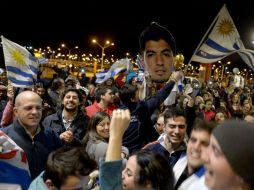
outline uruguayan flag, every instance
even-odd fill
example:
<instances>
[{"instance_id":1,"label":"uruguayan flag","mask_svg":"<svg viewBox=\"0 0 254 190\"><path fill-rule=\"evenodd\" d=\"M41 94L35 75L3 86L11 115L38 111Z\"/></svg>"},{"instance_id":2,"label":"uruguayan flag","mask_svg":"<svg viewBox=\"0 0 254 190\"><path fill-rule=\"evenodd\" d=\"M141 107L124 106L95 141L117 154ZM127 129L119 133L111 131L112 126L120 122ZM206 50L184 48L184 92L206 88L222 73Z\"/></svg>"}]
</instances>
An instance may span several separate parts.
<instances>
[{"instance_id":1,"label":"uruguayan flag","mask_svg":"<svg viewBox=\"0 0 254 190\"><path fill-rule=\"evenodd\" d=\"M254 70L254 51L246 49L245 48L235 25L225 5L224 5L218 14L215 20L216 22L211 32L208 37L200 47L196 51L190 61L194 61L202 63L211 63L216 62L234 53L238 53L245 62L250 68Z\"/></svg>"},{"instance_id":2,"label":"uruguayan flag","mask_svg":"<svg viewBox=\"0 0 254 190\"><path fill-rule=\"evenodd\" d=\"M237 52L245 63L254 71L254 51L252 50L246 49L242 49L244 50L240 50Z\"/></svg>"},{"instance_id":3,"label":"uruguayan flag","mask_svg":"<svg viewBox=\"0 0 254 190\"><path fill-rule=\"evenodd\" d=\"M216 23L213 28L213 29L208 37L192 58L192 62L193 61L204 63L210 63L215 62L222 59L230 54L234 53L235 52L240 49L243 49L244 47L239 34L231 17L225 5L224 5L220 11L218 15Z\"/></svg>"},{"instance_id":4,"label":"uruguayan flag","mask_svg":"<svg viewBox=\"0 0 254 190\"><path fill-rule=\"evenodd\" d=\"M46 58L42 57L38 57L37 59L39 64L49 63L48 62L50 61Z\"/></svg>"},{"instance_id":5,"label":"uruguayan flag","mask_svg":"<svg viewBox=\"0 0 254 190\"><path fill-rule=\"evenodd\" d=\"M103 80L105 77L108 71L109 70L104 70L98 73L96 73L96 83L100 83L102 80L103 82Z\"/></svg>"},{"instance_id":6,"label":"uruguayan flag","mask_svg":"<svg viewBox=\"0 0 254 190\"><path fill-rule=\"evenodd\" d=\"M101 72L96 74L96 83L102 83L108 79L113 77L117 75L120 72L124 70L127 70L128 71L132 69L132 67L131 63L128 58L123 58L125 59L121 59L115 62L110 68L107 72Z\"/></svg>"},{"instance_id":7,"label":"uruguayan flag","mask_svg":"<svg viewBox=\"0 0 254 190\"><path fill-rule=\"evenodd\" d=\"M0 131L0 146L2 149L0 152L0 183L17 184L21 185L23 190L24 189L28 189L30 182L31 184L31 180L30 173L28 163L25 152L10 138L4 133L5 132Z\"/></svg>"},{"instance_id":8,"label":"uruguayan flag","mask_svg":"<svg viewBox=\"0 0 254 190\"><path fill-rule=\"evenodd\" d=\"M33 87L34 84L37 78L38 65L37 60L28 50L21 46L9 40L2 36L1 35L3 50L5 63L7 74L8 79L12 84L13 86L18 87Z\"/></svg>"}]
</instances>

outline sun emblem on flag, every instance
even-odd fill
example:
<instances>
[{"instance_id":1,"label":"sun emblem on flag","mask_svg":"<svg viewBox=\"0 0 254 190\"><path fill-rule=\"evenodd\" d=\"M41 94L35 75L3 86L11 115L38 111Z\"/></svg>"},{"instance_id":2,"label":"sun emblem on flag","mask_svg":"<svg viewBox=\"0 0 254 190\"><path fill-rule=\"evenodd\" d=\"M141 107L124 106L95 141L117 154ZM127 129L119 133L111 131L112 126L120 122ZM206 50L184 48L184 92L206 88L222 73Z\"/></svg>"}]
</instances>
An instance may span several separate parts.
<instances>
[{"instance_id":1,"label":"sun emblem on flag","mask_svg":"<svg viewBox=\"0 0 254 190\"><path fill-rule=\"evenodd\" d=\"M13 51L11 51L11 55L16 62L17 64L24 65L26 64L25 61L24 55L19 51L15 50Z\"/></svg>"},{"instance_id":2,"label":"sun emblem on flag","mask_svg":"<svg viewBox=\"0 0 254 190\"><path fill-rule=\"evenodd\" d=\"M222 19L218 25L217 27L217 31L224 36L229 36L233 33L234 33L235 30L234 25L230 20L226 19Z\"/></svg>"}]
</instances>

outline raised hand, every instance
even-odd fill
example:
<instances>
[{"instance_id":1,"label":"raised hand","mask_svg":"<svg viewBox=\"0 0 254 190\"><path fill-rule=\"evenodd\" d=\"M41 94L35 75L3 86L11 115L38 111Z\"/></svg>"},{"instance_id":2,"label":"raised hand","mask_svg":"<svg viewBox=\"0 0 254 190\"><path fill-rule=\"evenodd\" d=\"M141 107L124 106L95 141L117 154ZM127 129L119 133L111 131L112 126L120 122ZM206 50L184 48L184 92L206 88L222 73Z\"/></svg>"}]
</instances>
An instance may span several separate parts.
<instances>
[{"instance_id":1,"label":"raised hand","mask_svg":"<svg viewBox=\"0 0 254 190\"><path fill-rule=\"evenodd\" d=\"M130 112L127 108L126 110L117 109L113 111L112 118L110 124L110 136L115 137L115 136L122 137L125 131L129 125L130 121Z\"/></svg>"},{"instance_id":2,"label":"raised hand","mask_svg":"<svg viewBox=\"0 0 254 190\"><path fill-rule=\"evenodd\" d=\"M110 124L110 132L109 143L106 155L106 161L113 161L123 159L121 158L122 146L122 138L125 131L129 125L130 121L130 111L126 109L126 110L117 109L113 111L112 118Z\"/></svg>"}]
</instances>

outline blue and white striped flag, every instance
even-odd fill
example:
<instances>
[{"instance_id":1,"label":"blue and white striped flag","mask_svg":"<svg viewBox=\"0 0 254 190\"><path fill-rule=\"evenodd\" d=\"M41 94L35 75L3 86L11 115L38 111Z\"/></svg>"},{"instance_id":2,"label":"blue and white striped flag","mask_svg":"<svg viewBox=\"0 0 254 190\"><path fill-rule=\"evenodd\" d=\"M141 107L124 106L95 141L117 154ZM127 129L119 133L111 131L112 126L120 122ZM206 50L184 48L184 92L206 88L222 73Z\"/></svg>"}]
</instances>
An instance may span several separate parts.
<instances>
[{"instance_id":1,"label":"blue and white striped flag","mask_svg":"<svg viewBox=\"0 0 254 190\"><path fill-rule=\"evenodd\" d=\"M7 74L8 79L14 87L22 87L24 88L29 87L33 87L37 79L38 65L37 60L27 49L23 47L18 44L11 41L2 36L1 35L3 50L5 63Z\"/></svg>"},{"instance_id":2,"label":"blue and white striped flag","mask_svg":"<svg viewBox=\"0 0 254 190\"><path fill-rule=\"evenodd\" d=\"M244 50L240 50L237 52L245 63L252 69L253 72L254 70L254 52L253 50L245 49Z\"/></svg>"},{"instance_id":3,"label":"blue and white striped flag","mask_svg":"<svg viewBox=\"0 0 254 190\"><path fill-rule=\"evenodd\" d=\"M105 77L108 71L109 70L104 70L98 73L96 73L96 83L100 83L101 80L102 82Z\"/></svg>"},{"instance_id":4,"label":"blue and white striped flag","mask_svg":"<svg viewBox=\"0 0 254 190\"><path fill-rule=\"evenodd\" d=\"M215 25L213 29L206 40L198 50L192 58L192 62L193 61L204 63L210 63L215 62L222 59L230 54L235 52L240 49L244 49L244 47L239 34L235 25L225 5L224 5L220 11Z\"/></svg>"},{"instance_id":5,"label":"blue and white striped flag","mask_svg":"<svg viewBox=\"0 0 254 190\"><path fill-rule=\"evenodd\" d=\"M46 58L42 57L38 57L37 59L39 64L44 64L49 62L50 61Z\"/></svg>"},{"instance_id":6,"label":"blue and white striped flag","mask_svg":"<svg viewBox=\"0 0 254 190\"><path fill-rule=\"evenodd\" d=\"M127 72L130 70L132 70L132 66L130 60L127 58L123 58L125 59L121 59L117 61L111 66L109 70L105 72L106 71L101 72L96 74L96 83L102 83L108 79L113 77L117 75L120 72L124 70L127 70Z\"/></svg>"},{"instance_id":7,"label":"blue and white striped flag","mask_svg":"<svg viewBox=\"0 0 254 190\"><path fill-rule=\"evenodd\" d=\"M190 61L194 61L202 63L211 63L216 62L234 53L238 53L241 57L246 63L249 67L253 68L253 51L245 48L235 25L225 5L224 5L218 14L216 22L211 32L208 37L204 42L197 50L192 57Z\"/></svg>"}]
</instances>

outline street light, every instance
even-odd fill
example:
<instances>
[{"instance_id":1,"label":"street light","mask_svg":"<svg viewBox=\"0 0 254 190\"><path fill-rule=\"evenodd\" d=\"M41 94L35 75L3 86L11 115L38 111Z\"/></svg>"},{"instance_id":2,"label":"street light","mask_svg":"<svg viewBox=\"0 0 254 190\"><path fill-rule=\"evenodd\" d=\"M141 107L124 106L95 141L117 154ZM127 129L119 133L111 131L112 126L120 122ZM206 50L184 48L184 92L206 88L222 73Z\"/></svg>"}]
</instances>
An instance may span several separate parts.
<instances>
[{"instance_id":1,"label":"street light","mask_svg":"<svg viewBox=\"0 0 254 190\"><path fill-rule=\"evenodd\" d=\"M75 49L78 49L78 46L76 46L73 48L69 49L65 44L61 44L61 47L66 48L68 51L68 59L70 59L71 51Z\"/></svg>"},{"instance_id":2,"label":"street light","mask_svg":"<svg viewBox=\"0 0 254 190\"><path fill-rule=\"evenodd\" d=\"M225 65L229 64L228 65L232 62L229 61L223 64L221 61L218 61L218 62L222 67L221 75L221 79L223 79L224 71Z\"/></svg>"},{"instance_id":3,"label":"street light","mask_svg":"<svg viewBox=\"0 0 254 190\"><path fill-rule=\"evenodd\" d=\"M48 46L47 45L45 52L45 57L46 59L46 54L52 54L48 57L51 59L54 59L55 57L55 51L50 48L52 47Z\"/></svg>"},{"instance_id":4,"label":"street light","mask_svg":"<svg viewBox=\"0 0 254 190\"><path fill-rule=\"evenodd\" d=\"M103 46L99 43L98 43L96 39L93 39L92 42L96 44L102 49L101 62L101 69L103 69L104 59L104 50L109 47L112 46L114 46L114 43L109 43L111 42L107 40Z\"/></svg>"}]
</instances>

